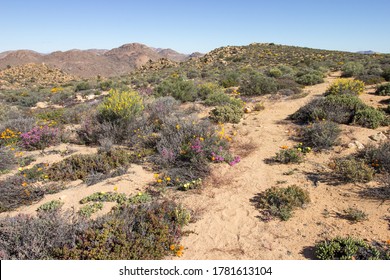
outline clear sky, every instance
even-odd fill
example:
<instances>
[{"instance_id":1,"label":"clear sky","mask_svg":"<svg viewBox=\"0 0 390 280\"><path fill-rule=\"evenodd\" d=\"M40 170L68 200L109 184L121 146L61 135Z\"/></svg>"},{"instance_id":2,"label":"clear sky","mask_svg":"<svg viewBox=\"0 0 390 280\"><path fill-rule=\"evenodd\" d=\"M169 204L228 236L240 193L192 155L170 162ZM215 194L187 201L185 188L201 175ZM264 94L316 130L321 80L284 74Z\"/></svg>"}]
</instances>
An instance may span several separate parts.
<instances>
[{"instance_id":1,"label":"clear sky","mask_svg":"<svg viewBox=\"0 0 390 280\"><path fill-rule=\"evenodd\" d=\"M390 53L390 0L330 0L326 1L306 0L184 0L163 0L159 1L147 0L46 0L0 0L0 52L8 50L27 49L43 52L58 50L99 48L110 49L126 43L137 42L156 47L171 48L184 53L190 53L195 51L206 52L218 47L229 45L246 45L253 42L271 42L279 44L348 51L372 50L380 52Z\"/></svg>"}]
</instances>

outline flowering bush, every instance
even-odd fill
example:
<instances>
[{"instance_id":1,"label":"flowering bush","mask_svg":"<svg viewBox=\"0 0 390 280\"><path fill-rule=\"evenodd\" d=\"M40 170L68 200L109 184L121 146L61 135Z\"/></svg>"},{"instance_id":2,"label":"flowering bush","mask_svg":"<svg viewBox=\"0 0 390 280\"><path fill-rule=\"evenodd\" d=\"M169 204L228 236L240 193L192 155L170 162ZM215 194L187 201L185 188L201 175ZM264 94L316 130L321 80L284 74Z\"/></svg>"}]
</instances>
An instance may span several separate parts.
<instances>
[{"instance_id":1,"label":"flowering bush","mask_svg":"<svg viewBox=\"0 0 390 280\"><path fill-rule=\"evenodd\" d=\"M142 112L144 108L142 97L135 91L122 91L111 89L109 95L98 108L99 117L102 121L106 121L110 122L119 120L130 121L132 120Z\"/></svg>"},{"instance_id":2,"label":"flowering bush","mask_svg":"<svg viewBox=\"0 0 390 280\"><path fill-rule=\"evenodd\" d=\"M52 128L46 125L44 126L34 127L33 129L27 132L20 135L21 139L21 144L24 148L28 150L32 150L43 149L58 142L59 139L58 130L57 128Z\"/></svg>"},{"instance_id":3,"label":"flowering bush","mask_svg":"<svg viewBox=\"0 0 390 280\"><path fill-rule=\"evenodd\" d=\"M335 95L346 94L359 95L363 93L364 91L364 86L365 86L363 82L358 80L342 79L338 79L332 84L330 86L327 90L326 94L331 94Z\"/></svg>"}]
</instances>

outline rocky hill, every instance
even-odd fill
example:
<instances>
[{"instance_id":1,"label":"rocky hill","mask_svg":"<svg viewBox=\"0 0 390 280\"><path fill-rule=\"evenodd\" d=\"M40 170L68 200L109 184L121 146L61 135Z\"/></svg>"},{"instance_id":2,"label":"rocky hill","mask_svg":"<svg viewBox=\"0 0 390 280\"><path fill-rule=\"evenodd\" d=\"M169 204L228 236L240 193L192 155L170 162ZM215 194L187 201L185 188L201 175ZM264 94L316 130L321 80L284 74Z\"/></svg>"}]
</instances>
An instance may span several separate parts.
<instances>
[{"instance_id":1,"label":"rocky hill","mask_svg":"<svg viewBox=\"0 0 390 280\"><path fill-rule=\"evenodd\" d=\"M71 81L78 80L75 76L67 74L63 71L49 66L44 64L29 63L21 66L10 67L4 70L0 71L0 89L10 89L21 88L30 85L50 86L60 84L66 83Z\"/></svg>"},{"instance_id":2,"label":"rocky hill","mask_svg":"<svg viewBox=\"0 0 390 280\"><path fill-rule=\"evenodd\" d=\"M181 62L189 59L192 55L187 55L179 53L171 49L161 49L149 47L145 45L137 43L131 43L109 50L89 49L91 50L80 50L58 51L47 54L43 54L28 50L11 51L0 53L0 71L10 66L18 66L30 63L44 63L48 65L62 70L69 74L87 78L94 77L98 75L107 77L112 76L116 76L126 74L133 70L138 68L150 61L157 61L163 58L176 62ZM198 57L198 53L193 55Z\"/></svg>"}]
</instances>

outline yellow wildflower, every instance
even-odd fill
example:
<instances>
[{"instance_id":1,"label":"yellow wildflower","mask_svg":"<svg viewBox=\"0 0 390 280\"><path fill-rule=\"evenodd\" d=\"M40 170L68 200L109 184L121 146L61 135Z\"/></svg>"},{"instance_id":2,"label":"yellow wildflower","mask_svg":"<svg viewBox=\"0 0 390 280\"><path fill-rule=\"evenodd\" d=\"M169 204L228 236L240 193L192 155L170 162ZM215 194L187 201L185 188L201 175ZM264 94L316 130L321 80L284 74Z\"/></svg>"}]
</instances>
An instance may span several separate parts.
<instances>
[{"instance_id":1,"label":"yellow wildflower","mask_svg":"<svg viewBox=\"0 0 390 280\"><path fill-rule=\"evenodd\" d=\"M158 179L157 182L158 183L162 183L162 179Z\"/></svg>"},{"instance_id":2,"label":"yellow wildflower","mask_svg":"<svg viewBox=\"0 0 390 280\"><path fill-rule=\"evenodd\" d=\"M116 192L118 190L118 186L114 186L113 190Z\"/></svg>"},{"instance_id":3,"label":"yellow wildflower","mask_svg":"<svg viewBox=\"0 0 390 280\"><path fill-rule=\"evenodd\" d=\"M166 177L165 180L169 182L170 180L171 182L171 178L170 177Z\"/></svg>"},{"instance_id":4,"label":"yellow wildflower","mask_svg":"<svg viewBox=\"0 0 390 280\"><path fill-rule=\"evenodd\" d=\"M170 249L171 251L175 250L175 245L173 243L171 246L170 244Z\"/></svg>"}]
</instances>

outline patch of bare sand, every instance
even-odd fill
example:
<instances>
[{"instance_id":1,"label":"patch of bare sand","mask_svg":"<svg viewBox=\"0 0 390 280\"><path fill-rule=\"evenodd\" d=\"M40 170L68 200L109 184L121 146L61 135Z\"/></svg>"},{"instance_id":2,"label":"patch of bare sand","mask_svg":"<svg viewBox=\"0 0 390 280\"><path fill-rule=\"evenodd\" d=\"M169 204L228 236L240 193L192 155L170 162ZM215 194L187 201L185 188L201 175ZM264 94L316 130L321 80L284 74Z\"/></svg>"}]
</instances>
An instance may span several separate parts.
<instances>
[{"instance_id":1,"label":"patch of bare sand","mask_svg":"<svg viewBox=\"0 0 390 280\"><path fill-rule=\"evenodd\" d=\"M342 155L353 151L340 146L328 153L310 154L305 162L299 165L270 165L263 162L276 154L281 145L294 145L290 138L296 128L293 124L283 121L289 116L314 97L323 94L328 86L337 78L339 73L334 73L322 84L306 87L307 96L301 99L265 102L265 110L257 113L249 114L236 128L238 132L237 141L246 142L252 141L256 148L236 166L216 166L208 186L201 193L185 196L183 200L185 205L203 212L202 218L188 228L193 233L184 238L182 243L186 249L183 259L304 259L312 256L312 245L324 238L329 237L351 235L369 239L384 240L389 239L388 223L382 217L389 213L389 203L360 197L358 192L369 186L345 185L335 186L318 176L325 172L330 172L327 165L333 156ZM309 190L312 202L303 210L296 211L293 218L286 222L275 220L268 222L261 222L258 211L251 202L256 194L278 184L285 186L296 184ZM342 139L344 145L355 139L365 144L370 141L367 136L374 134L374 130L356 127L344 126L344 133ZM346 208L355 206L369 214L369 220L356 224L352 224L336 215Z\"/></svg>"}]
</instances>

